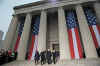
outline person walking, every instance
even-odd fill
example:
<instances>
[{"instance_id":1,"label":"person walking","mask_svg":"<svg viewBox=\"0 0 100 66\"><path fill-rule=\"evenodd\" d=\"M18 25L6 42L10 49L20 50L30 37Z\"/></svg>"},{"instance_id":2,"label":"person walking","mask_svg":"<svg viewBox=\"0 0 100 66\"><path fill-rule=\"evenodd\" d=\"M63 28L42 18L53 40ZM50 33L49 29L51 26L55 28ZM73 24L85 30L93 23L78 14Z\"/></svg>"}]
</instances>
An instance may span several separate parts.
<instances>
[{"instance_id":1,"label":"person walking","mask_svg":"<svg viewBox=\"0 0 100 66\"><path fill-rule=\"evenodd\" d=\"M43 50L40 54L41 60L41 65L45 64L46 59L45 54L45 52Z\"/></svg>"},{"instance_id":2,"label":"person walking","mask_svg":"<svg viewBox=\"0 0 100 66\"><path fill-rule=\"evenodd\" d=\"M46 55L47 63L49 64L53 63L52 62L51 58L52 54L50 50L51 49L48 49Z\"/></svg>"},{"instance_id":3,"label":"person walking","mask_svg":"<svg viewBox=\"0 0 100 66\"><path fill-rule=\"evenodd\" d=\"M2 56L2 52L0 50L0 65L4 63L2 62L3 60Z\"/></svg>"},{"instance_id":4,"label":"person walking","mask_svg":"<svg viewBox=\"0 0 100 66\"><path fill-rule=\"evenodd\" d=\"M100 57L100 48L97 48L98 57Z\"/></svg>"},{"instance_id":5,"label":"person walking","mask_svg":"<svg viewBox=\"0 0 100 66\"><path fill-rule=\"evenodd\" d=\"M11 52L15 55L14 56L13 60L16 60L17 58L18 52L16 51Z\"/></svg>"},{"instance_id":6,"label":"person walking","mask_svg":"<svg viewBox=\"0 0 100 66\"><path fill-rule=\"evenodd\" d=\"M39 64L38 63L40 59L40 55L38 51L36 51L35 56L35 64Z\"/></svg>"},{"instance_id":7,"label":"person walking","mask_svg":"<svg viewBox=\"0 0 100 66\"><path fill-rule=\"evenodd\" d=\"M54 64L56 63L57 59L57 55L55 50L53 50L52 53L53 60L52 60Z\"/></svg>"},{"instance_id":8,"label":"person walking","mask_svg":"<svg viewBox=\"0 0 100 66\"><path fill-rule=\"evenodd\" d=\"M44 65L46 62L46 51L43 51L44 57Z\"/></svg>"}]
</instances>

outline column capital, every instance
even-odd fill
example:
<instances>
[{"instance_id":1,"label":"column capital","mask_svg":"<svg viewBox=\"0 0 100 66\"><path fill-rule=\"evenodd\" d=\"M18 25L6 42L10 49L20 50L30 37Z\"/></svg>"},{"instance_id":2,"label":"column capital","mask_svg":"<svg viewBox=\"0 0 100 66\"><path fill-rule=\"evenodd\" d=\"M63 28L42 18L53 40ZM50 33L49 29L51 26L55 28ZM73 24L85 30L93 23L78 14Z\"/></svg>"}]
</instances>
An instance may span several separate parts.
<instances>
[{"instance_id":1,"label":"column capital","mask_svg":"<svg viewBox=\"0 0 100 66\"><path fill-rule=\"evenodd\" d=\"M29 13L25 13L31 15L31 12L27 12Z\"/></svg>"},{"instance_id":2,"label":"column capital","mask_svg":"<svg viewBox=\"0 0 100 66\"><path fill-rule=\"evenodd\" d=\"M32 17L32 16L31 12L28 12L24 15L27 17L28 16Z\"/></svg>"},{"instance_id":3,"label":"column capital","mask_svg":"<svg viewBox=\"0 0 100 66\"><path fill-rule=\"evenodd\" d=\"M18 15L14 14L12 14L13 17L17 16L18 18Z\"/></svg>"},{"instance_id":4,"label":"column capital","mask_svg":"<svg viewBox=\"0 0 100 66\"><path fill-rule=\"evenodd\" d=\"M64 11L64 8L62 7L58 7L58 10L60 10Z\"/></svg>"},{"instance_id":5,"label":"column capital","mask_svg":"<svg viewBox=\"0 0 100 66\"><path fill-rule=\"evenodd\" d=\"M63 9L63 6L59 7L57 7Z\"/></svg>"},{"instance_id":6,"label":"column capital","mask_svg":"<svg viewBox=\"0 0 100 66\"><path fill-rule=\"evenodd\" d=\"M43 9L42 11L41 9L41 14L43 12L47 13L47 10Z\"/></svg>"},{"instance_id":7,"label":"column capital","mask_svg":"<svg viewBox=\"0 0 100 66\"><path fill-rule=\"evenodd\" d=\"M80 7L82 8L82 5L81 4L77 4L75 7L75 8Z\"/></svg>"}]
</instances>

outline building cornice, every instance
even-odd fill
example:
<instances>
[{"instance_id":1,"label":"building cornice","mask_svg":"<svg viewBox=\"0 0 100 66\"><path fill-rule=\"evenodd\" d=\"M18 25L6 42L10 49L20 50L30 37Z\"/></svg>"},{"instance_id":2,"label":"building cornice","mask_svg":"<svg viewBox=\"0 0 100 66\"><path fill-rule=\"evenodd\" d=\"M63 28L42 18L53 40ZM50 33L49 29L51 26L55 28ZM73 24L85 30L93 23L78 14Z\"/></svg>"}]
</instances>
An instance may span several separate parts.
<instances>
[{"instance_id":1,"label":"building cornice","mask_svg":"<svg viewBox=\"0 0 100 66\"><path fill-rule=\"evenodd\" d=\"M46 1L39 1L31 3L30 3L18 6L15 6L14 9L18 9L25 8L29 7L34 6L40 5L46 3Z\"/></svg>"},{"instance_id":2,"label":"building cornice","mask_svg":"<svg viewBox=\"0 0 100 66\"><path fill-rule=\"evenodd\" d=\"M18 6L15 6L14 9L19 9L28 7L33 6L41 5L47 3L51 2L49 1L51 0L42 0L35 2L22 5ZM56 0L59 1L65 1L63 0Z\"/></svg>"},{"instance_id":3,"label":"building cornice","mask_svg":"<svg viewBox=\"0 0 100 66\"><path fill-rule=\"evenodd\" d=\"M64 6L67 5L65 6L70 5L74 4L72 5L79 4L89 2L96 2L96 0L65 0L61 1L58 1L54 3L52 3L45 1L40 1L36 2L23 5L14 7L15 13L16 14L26 13L35 11L47 9L52 8Z\"/></svg>"}]
</instances>

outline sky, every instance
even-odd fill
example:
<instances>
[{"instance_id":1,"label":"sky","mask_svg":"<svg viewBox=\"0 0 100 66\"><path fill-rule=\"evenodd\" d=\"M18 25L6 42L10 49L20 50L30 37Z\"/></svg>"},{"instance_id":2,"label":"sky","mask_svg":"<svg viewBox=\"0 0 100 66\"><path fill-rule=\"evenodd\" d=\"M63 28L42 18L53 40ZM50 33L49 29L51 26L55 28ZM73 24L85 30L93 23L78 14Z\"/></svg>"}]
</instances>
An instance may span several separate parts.
<instances>
[{"instance_id":1,"label":"sky","mask_svg":"<svg viewBox=\"0 0 100 66\"><path fill-rule=\"evenodd\" d=\"M15 6L16 6L29 3L39 1L41 0L0 0L0 31L1 29L4 33L3 39L4 39L7 31L12 18L12 14L14 13L13 8Z\"/></svg>"}]
</instances>

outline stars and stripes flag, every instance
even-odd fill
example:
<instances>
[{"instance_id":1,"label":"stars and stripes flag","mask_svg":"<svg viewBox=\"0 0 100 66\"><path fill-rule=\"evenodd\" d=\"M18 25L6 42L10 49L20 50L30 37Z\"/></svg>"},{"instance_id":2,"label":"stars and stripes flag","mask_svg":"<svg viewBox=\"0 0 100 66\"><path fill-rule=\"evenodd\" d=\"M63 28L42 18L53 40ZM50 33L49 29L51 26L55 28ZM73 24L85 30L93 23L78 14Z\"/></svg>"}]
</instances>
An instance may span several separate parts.
<instances>
[{"instance_id":1,"label":"stars and stripes flag","mask_svg":"<svg viewBox=\"0 0 100 66\"><path fill-rule=\"evenodd\" d=\"M19 27L18 30L18 34L16 42L14 49L14 51L17 51L19 44L19 43L21 36L23 30L24 24L24 22L22 22L17 26Z\"/></svg>"},{"instance_id":2,"label":"stars and stripes flag","mask_svg":"<svg viewBox=\"0 0 100 66\"><path fill-rule=\"evenodd\" d=\"M28 56L28 60L34 60L34 57L37 50L38 38L39 26L40 22L40 18L41 17L37 16L34 24L32 24L32 39L29 50Z\"/></svg>"},{"instance_id":3,"label":"stars and stripes flag","mask_svg":"<svg viewBox=\"0 0 100 66\"><path fill-rule=\"evenodd\" d=\"M74 11L71 11L67 12L66 18L66 22L68 29L68 34L69 42L70 46L69 44L70 48L71 58L74 59L79 59L83 58L83 49L81 43L79 34L78 30L78 26L76 21L75 12Z\"/></svg>"},{"instance_id":4,"label":"stars and stripes flag","mask_svg":"<svg viewBox=\"0 0 100 66\"><path fill-rule=\"evenodd\" d=\"M86 15L89 27L90 31L92 35L93 40L96 48L100 48L100 26L98 25L97 25L96 21L96 17L93 12L92 9L87 8L87 9L84 10Z\"/></svg>"}]
</instances>

